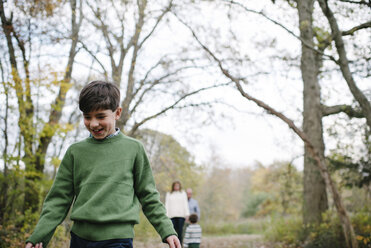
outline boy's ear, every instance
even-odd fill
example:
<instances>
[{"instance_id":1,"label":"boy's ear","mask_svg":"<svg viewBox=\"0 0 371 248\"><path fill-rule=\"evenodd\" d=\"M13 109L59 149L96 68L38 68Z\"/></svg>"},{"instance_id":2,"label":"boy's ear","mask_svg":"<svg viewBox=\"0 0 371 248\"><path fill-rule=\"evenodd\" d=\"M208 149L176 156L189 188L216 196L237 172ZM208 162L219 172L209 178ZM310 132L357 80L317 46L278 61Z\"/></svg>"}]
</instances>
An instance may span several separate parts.
<instances>
[{"instance_id":1,"label":"boy's ear","mask_svg":"<svg viewBox=\"0 0 371 248\"><path fill-rule=\"evenodd\" d=\"M115 115L115 120L118 120L120 117L122 112L122 108L120 107L119 106L116 110Z\"/></svg>"}]
</instances>

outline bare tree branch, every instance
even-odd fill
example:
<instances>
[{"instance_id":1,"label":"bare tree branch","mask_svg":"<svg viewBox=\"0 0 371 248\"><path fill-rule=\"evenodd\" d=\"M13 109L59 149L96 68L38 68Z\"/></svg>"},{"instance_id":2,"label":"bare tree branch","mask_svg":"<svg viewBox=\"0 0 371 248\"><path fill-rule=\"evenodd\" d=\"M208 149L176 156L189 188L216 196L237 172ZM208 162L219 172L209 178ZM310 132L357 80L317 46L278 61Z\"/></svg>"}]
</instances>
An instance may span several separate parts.
<instances>
[{"instance_id":1,"label":"bare tree branch","mask_svg":"<svg viewBox=\"0 0 371 248\"><path fill-rule=\"evenodd\" d=\"M322 115L324 116L335 115L333 114L343 113L347 114L350 118L364 118L362 111L360 111L356 110L349 105L342 105L328 106L322 105Z\"/></svg>"},{"instance_id":2,"label":"bare tree branch","mask_svg":"<svg viewBox=\"0 0 371 248\"><path fill-rule=\"evenodd\" d=\"M144 89L136 101L135 105L133 107L130 111L130 114L134 113L136 109L140 104L145 95L149 92L156 86L162 83L165 79L177 74L181 71L192 68L196 68L196 66L189 66L187 67L183 67L179 68L173 72L167 74L160 77L161 78L156 79L151 82L143 83L137 90L133 95L133 99L137 93L142 89L144 85L148 85L150 86L145 89Z\"/></svg>"},{"instance_id":3,"label":"bare tree branch","mask_svg":"<svg viewBox=\"0 0 371 248\"><path fill-rule=\"evenodd\" d=\"M91 21L92 25L96 27L97 29L101 31L104 38L106 42L107 47L106 47L108 51L112 69L114 71L116 67L116 64L114 60L114 53L115 49L110 37L110 33L105 22L102 18L102 14L100 9L99 6L96 10L87 0L87 4L90 8L96 18L96 20L98 20L100 24L97 24L93 21Z\"/></svg>"},{"instance_id":4,"label":"bare tree branch","mask_svg":"<svg viewBox=\"0 0 371 248\"><path fill-rule=\"evenodd\" d=\"M131 59L130 67L128 75L128 79L126 88L125 97L122 103L123 114L121 116L118 122L119 128L123 129L130 117L130 105L133 99L134 86L135 84L134 73L136 68L136 64L138 53L140 48L138 44L140 35L143 29L145 14L145 9L148 2L141 3L140 0L137 0L138 14L138 19L135 26L135 32L130 42L133 44L133 51Z\"/></svg>"},{"instance_id":5,"label":"bare tree branch","mask_svg":"<svg viewBox=\"0 0 371 248\"><path fill-rule=\"evenodd\" d=\"M90 50L85 44L84 42L80 41L79 42L84 50L91 56L94 60L95 61L99 64L103 71L103 75L104 74L106 78L108 74L108 73L105 67L100 60L96 57L96 53L95 53L91 51Z\"/></svg>"},{"instance_id":6,"label":"bare tree branch","mask_svg":"<svg viewBox=\"0 0 371 248\"><path fill-rule=\"evenodd\" d=\"M231 84L231 82L226 83L218 84L207 87L201 88L197 90L193 91L182 96L172 104L165 108L160 111L159 112L145 118L141 121L140 122L136 122L128 133L129 136L132 136L136 132L139 127L148 121L157 117L165 113L171 109L173 109L182 101L187 98L191 96L210 89L220 87L227 86Z\"/></svg>"},{"instance_id":7,"label":"bare tree branch","mask_svg":"<svg viewBox=\"0 0 371 248\"><path fill-rule=\"evenodd\" d=\"M370 0L368 1L363 0L359 1L345 0L339 0L342 2L356 4L362 5L366 5L370 7L371 7L371 2Z\"/></svg>"},{"instance_id":8,"label":"bare tree branch","mask_svg":"<svg viewBox=\"0 0 371 248\"><path fill-rule=\"evenodd\" d=\"M236 5L244 9L245 11L260 15L264 17L266 19L282 28L297 39L301 41L305 46L311 49L317 53L322 55L323 56L328 58L336 63L338 63L338 62L333 56L326 54L322 51L317 49L310 44L308 43L299 36L294 33L294 32L290 30L282 24L274 20L266 15L261 11L256 11L248 8L242 4L238 2L232 1L234 0L223 0L224 2Z\"/></svg>"},{"instance_id":9,"label":"bare tree branch","mask_svg":"<svg viewBox=\"0 0 371 248\"><path fill-rule=\"evenodd\" d=\"M43 171L45 160L45 156L50 143L54 135L57 130L55 127L59 122L62 115L62 111L65 101L67 93L71 86L70 82L71 80L74 62L75 62L75 57L77 53L77 46L79 38L79 33L83 19L82 4L82 0L77 10L77 4L76 0L71 0L70 4L71 12L71 34L70 38L72 42L70 47L68 60L65 73L63 79L60 83L59 90L58 94L54 100L53 105L49 115L49 119L41 132L39 145L37 151L36 165L40 171ZM77 13L79 13L79 19L77 19Z\"/></svg>"},{"instance_id":10,"label":"bare tree branch","mask_svg":"<svg viewBox=\"0 0 371 248\"><path fill-rule=\"evenodd\" d=\"M153 33L156 29L163 18L171 9L173 1L174 0L170 0L169 3L169 4L157 19L156 22L149 33L148 33L140 43L139 46L139 48L143 46L143 45L146 41Z\"/></svg>"},{"instance_id":11,"label":"bare tree branch","mask_svg":"<svg viewBox=\"0 0 371 248\"><path fill-rule=\"evenodd\" d=\"M147 80L149 76L156 68L162 64L166 55L165 55L161 57L153 66L148 69L144 77L140 80L139 85L135 91L134 89L133 96L134 98L143 87L147 81Z\"/></svg>"},{"instance_id":12,"label":"bare tree branch","mask_svg":"<svg viewBox=\"0 0 371 248\"><path fill-rule=\"evenodd\" d=\"M371 21L364 23L354 27L346 31L342 31L342 36L352 35L357 31L363 29L370 28L371 26Z\"/></svg>"},{"instance_id":13,"label":"bare tree branch","mask_svg":"<svg viewBox=\"0 0 371 248\"><path fill-rule=\"evenodd\" d=\"M332 11L329 7L327 0L318 0L323 13L326 17L330 25L332 33L339 56L339 65L344 78L347 83L350 90L354 97L360 105L365 116L367 121L368 126L371 128L371 104L367 98L357 86L349 67L349 62L347 56L343 39L335 17Z\"/></svg>"},{"instance_id":14,"label":"bare tree branch","mask_svg":"<svg viewBox=\"0 0 371 248\"><path fill-rule=\"evenodd\" d=\"M346 211L340 195L338 190L331 177L324 162L321 158L320 154L315 146L314 147L310 140L304 132L294 124L294 122L283 114L273 108L264 102L252 96L245 92L241 84L241 80L229 73L229 72L223 65L221 60L217 58L215 54L203 44L190 26L186 24L182 21L187 28L191 31L193 36L197 42L217 64L222 73L233 82L234 82L238 90L244 98L254 102L260 107L264 109L269 113L277 117L287 124L298 136L304 143L306 147L311 154L315 161L319 169L321 175L325 182L327 187L331 190L333 198L338 214L341 219L342 226L345 234L351 233L351 242L353 248L357 248L356 240L355 239L354 230L351 225L351 223ZM346 234L346 239L349 237Z\"/></svg>"}]
</instances>

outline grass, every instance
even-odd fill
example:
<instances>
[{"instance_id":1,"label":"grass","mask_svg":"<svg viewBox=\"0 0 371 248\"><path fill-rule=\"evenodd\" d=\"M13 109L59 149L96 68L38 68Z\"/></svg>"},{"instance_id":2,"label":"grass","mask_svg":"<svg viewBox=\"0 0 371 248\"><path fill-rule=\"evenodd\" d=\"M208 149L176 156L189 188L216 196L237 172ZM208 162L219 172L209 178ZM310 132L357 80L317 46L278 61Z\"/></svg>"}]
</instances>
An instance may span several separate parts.
<instances>
[{"instance_id":1,"label":"grass","mask_svg":"<svg viewBox=\"0 0 371 248\"><path fill-rule=\"evenodd\" d=\"M215 236L221 236L237 234L263 234L267 228L269 224L269 219L265 218L247 218L249 219L244 219L236 221L218 222L202 222L200 223L202 227L204 235Z\"/></svg>"}]
</instances>

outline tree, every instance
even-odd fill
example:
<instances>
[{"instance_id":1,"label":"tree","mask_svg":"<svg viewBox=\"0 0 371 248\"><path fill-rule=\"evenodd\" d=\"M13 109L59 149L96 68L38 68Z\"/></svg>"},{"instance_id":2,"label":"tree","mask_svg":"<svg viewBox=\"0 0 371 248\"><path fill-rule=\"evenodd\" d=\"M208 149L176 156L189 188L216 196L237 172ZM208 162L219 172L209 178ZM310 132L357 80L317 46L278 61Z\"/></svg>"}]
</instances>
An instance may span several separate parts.
<instances>
[{"instance_id":1,"label":"tree","mask_svg":"<svg viewBox=\"0 0 371 248\"><path fill-rule=\"evenodd\" d=\"M338 61L336 61L340 68L342 74L352 94L359 104L362 110L363 116L366 118L369 128L371 128L371 106L370 102L360 89L358 88L354 79L353 74L350 69L347 53L343 39L343 36L348 35L353 35L356 31L367 28L371 28L371 20L356 26L347 31L342 32L339 28L337 21L334 14L330 8L329 4L327 0L317 0L321 8L323 13L327 19L329 23L331 30L331 38L335 43L335 44L339 58Z\"/></svg>"},{"instance_id":2,"label":"tree","mask_svg":"<svg viewBox=\"0 0 371 248\"><path fill-rule=\"evenodd\" d=\"M158 55L151 47L151 43L162 42L163 37L159 37L157 33L166 28L167 17L174 4L174 0L158 1L139 0L134 2L128 1L119 2L111 1L93 1L88 4L91 15L88 19L92 29L101 34L103 41L97 40L95 36L93 41L86 39L80 42L84 49L94 60L97 64L97 69L108 79L112 80L122 89L123 97L121 105L124 112L116 125L130 136L134 136L140 127L150 121L163 115L171 110L210 105L210 102L198 102L191 98L204 91L217 87L225 86L225 84L210 84L192 88L190 84L185 82L187 78L186 74L200 67L193 64L198 58L186 53L187 49L181 46L170 49L164 53ZM105 65L110 64L110 69ZM146 107L150 104L151 108Z\"/></svg>"},{"instance_id":3,"label":"tree","mask_svg":"<svg viewBox=\"0 0 371 248\"><path fill-rule=\"evenodd\" d=\"M317 150L322 163L324 162L324 147L321 106L321 94L318 80L319 68L316 60L317 56L315 51L313 51L314 43L313 37L314 37L312 17L312 11L314 7L314 1L297 1L297 7L299 18L300 37L302 41L302 45L301 62L300 67L304 86L303 93L303 131L307 136L312 144ZM321 222L321 215L327 210L328 206L326 187L324 180L320 175L320 172L313 157L310 153L309 148L305 145L304 166L304 199L303 208L304 224L317 223Z\"/></svg>"},{"instance_id":4,"label":"tree","mask_svg":"<svg viewBox=\"0 0 371 248\"><path fill-rule=\"evenodd\" d=\"M52 35L46 38L43 32L39 32L38 27L38 22L48 23L52 18L57 10L65 7L58 1L53 1L29 3L29 2L17 1L14 6L10 6L11 3L4 1L0 1L0 10L2 30L5 36L7 51L10 67L8 70L9 77L12 83L12 89L16 92L19 116L18 124L20 129L20 133L23 140L23 153L22 160L26 166L26 180L24 206L24 210L29 209L34 212L38 209L39 201L39 190L36 184L40 179L43 172L46 152L51 140L59 126L59 122L65 101L65 97L70 85L71 76L77 49L78 36L83 17L82 12L82 1L78 9L76 0L70 0L71 20L71 35L67 38L71 43L68 60L62 80L54 82L58 89L58 93L56 97L47 122L45 122L43 128L40 132L36 127L36 121L38 121L35 115L37 111L35 104L38 104L33 96L33 85L38 79L34 77L31 64L35 60L32 52L40 43L43 44L43 39L53 39ZM29 25L22 25L25 23Z\"/></svg>"},{"instance_id":5,"label":"tree","mask_svg":"<svg viewBox=\"0 0 371 248\"><path fill-rule=\"evenodd\" d=\"M154 130L146 129L138 130L135 137L142 141L147 152L156 182L157 182L157 188L163 197L169 190L172 183L177 180L181 181L183 187L189 187L193 188L197 187L200 182L202 170L195 162L193 157L188 150L181 145L174 137Z\"/></svg>"},{"instance_id":6,"label":"tree","mask_svg":"<svg viewBox=\"0 0 371 248\"><path fill-rule=\"evenodd\" d=\"M325 182L328 188L331 190L338 213L341 220L348 247L356 247L356 242L354 232L342 202L338 191L327 170L324 155L323 131L322 125L323 109L321 105L320 90L318 82L318 77L322 63L324 57L333 59L334 58L323 53L326 46L316 48L314 43L313 16L314 1L296 1L299 18L299 24L300 36L296 36L293 32L270 18L262 12L247 9L244 5L234 1L223 1L230 5L236 5L241 7L246 11L261 15L288 31L300 40L302 46L301 69L304 86L303 130L301 130L288 118L283 114L264 102L248 94L242 84L250 84L245 76L239 74L235 68L231 68L230 63L220 55L217 55L218 49L214 52L210 47L205 45L193 29L184 20L180 21L189 28L197 42L225 76L235 83L242 96L252 101L272 114L278 117L291 127L297 135L304 141L305 147L305 162L304 185L304 205L310 207L305 207L304 212L304 223L318 223L321 219L321 213L327 209L327 202ZM356 113L353 109L347 113Z\"/></svg>"},{"instance_id":7,"label":"tree","mask_svg":"<svg viewBox=\"0 0 371 248\"><path fill-rule=\"evenodd\" d=\"M250 175L248 180L251 181L251 186L245 197L245 206L243 214L247 217L258 215L262 216L269 215L273 213L279 213L285 215L294 213L301 209L302 189L302 172L300 172L289 162L275 162L268 166L259 165L254 167L254 169L249 173Z\"/></svg>"}]
</instances>

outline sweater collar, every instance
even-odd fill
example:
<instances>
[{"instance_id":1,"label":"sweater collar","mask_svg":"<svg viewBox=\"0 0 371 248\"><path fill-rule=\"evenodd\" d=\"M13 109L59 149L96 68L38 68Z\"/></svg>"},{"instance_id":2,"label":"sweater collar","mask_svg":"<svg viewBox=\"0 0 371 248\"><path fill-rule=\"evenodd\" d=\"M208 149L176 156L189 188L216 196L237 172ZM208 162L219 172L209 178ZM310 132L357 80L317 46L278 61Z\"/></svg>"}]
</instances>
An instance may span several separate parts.
<instances>
[{"instance_id":1,"label":"sweater collar","mask_svg":"<svg viewBox=\"0 0 371 248\"><path fill-rule=\"evenodd\" d=\"M110 143L114 142L118 140L124 136L120 131L118 128L115 133L108 136L103 139L99 140L94 138L94 137L90 135L87 139L88 142L98 144Z\"/></svg>"}]
</instances>

